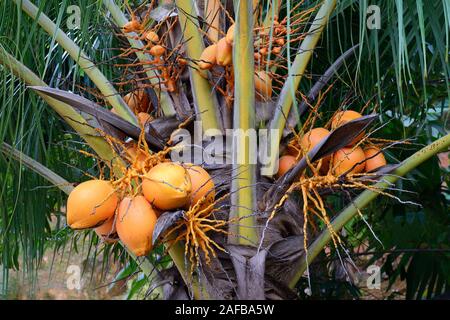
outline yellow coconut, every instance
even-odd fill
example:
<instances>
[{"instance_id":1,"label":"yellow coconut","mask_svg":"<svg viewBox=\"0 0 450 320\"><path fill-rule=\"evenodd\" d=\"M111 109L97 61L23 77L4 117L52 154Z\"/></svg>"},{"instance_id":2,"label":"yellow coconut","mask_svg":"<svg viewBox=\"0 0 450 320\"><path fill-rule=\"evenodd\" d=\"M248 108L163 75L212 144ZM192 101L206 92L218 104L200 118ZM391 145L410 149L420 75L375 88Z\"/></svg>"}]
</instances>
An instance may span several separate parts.
<instances>
[{"instance_id":1,"label":"yellow coconut","mask_svg":"<svg viewBox=\"0 0 450 320\"><path fill-rule=\"evenodd\" d=\"M159 209L164 210L169 210L184 207L189 203L192 188L190 179L186 169L182 165L171 162L163 162L150 169L143 180L142 187L145 198L153 205Z\"/></svg>"},{"instance_id":2,"label":"yellow coconut","mask_svg":"<svg viewBox=\"0 0 450 320\"><path fill-rule=\"evenodd\" d=\"M157 220L157 216L151 206L143 196L137 196L133 198L127 197L122 200L119 206L117 219L116 220L116 228L120 239L127 248L137 256L144 256L148 254L152 248L152 237L155 224Z\"/></svg>"},{"instance_id":3,"label":"yellow coconut","mask_svg":"<svg viewBox=\"0 0 450 320\"><path fill-rule=\"evenodd\" d=\"M118 198L110 182L103 180L90 180L80 184L72 190L67 201L67 224L73 229L82 229L95 227L101 224L113 216L118 203Z\"/></svg>"}]
</instances>

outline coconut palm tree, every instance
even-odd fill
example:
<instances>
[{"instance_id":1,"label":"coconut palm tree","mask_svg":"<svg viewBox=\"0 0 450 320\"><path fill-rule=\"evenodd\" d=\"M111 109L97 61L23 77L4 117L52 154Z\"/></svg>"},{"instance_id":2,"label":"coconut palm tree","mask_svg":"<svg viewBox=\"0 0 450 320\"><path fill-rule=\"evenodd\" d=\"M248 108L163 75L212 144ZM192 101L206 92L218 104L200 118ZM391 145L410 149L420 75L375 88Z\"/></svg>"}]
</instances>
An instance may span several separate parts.
<instances>
[{"instance_id":1,"label":"coconut palm tree","mask_svg":"<svg viewBox=\"0 0 450 320\"><path fill-rule=\"evenodd\" d=\"M296 299L304 282L311 288L311 279L322 272L314 260L319 256L338 257L338 268L348 275L347 266L353 263L346 247L356 246L338 232L350 222L371 241L378 238L369 212L364 211L380 194L405 206L417 201L403 200L400 183L406 175L450 145L450 137L446 131L431 136L420 150L412 138L431 122L426 118L448 104L450 71L448 61L449 5L445 2L379 1L381 29L366 29L367 4L356 1L303 1L294 4L282 1L197 2L189 0L165 1L77 1L75 8L65 1L10 0L0 3L2 40L0 49L1 91L2 190L0 194L0 248L6 288L9 269L24 267L32 276L49 244L59 249L82 238L87 241L95 254L127 264L123 274L132 274L131 268L146 275L136 286L145 287L146 297L169 299L183 298L208 299ZM131 180L144 181L143 175L174 151L194 155L188 161L204 167L215 183L213 204L163 209L151 234L153 250L142 257L123 241L111 243L91 230L73 231L66 225L66 198L82 180L100 177L141 192ZM268 157L263 163L250 136L237 135L231 146L217 154L237 160L226 164L209 163L197 157L196 150L217 150L217 142L227 137L227 129L269 134L265 140L259 136L257 149ZM361 174L370 157L364 157L340 173L339 152L350 145L352 154L356 148L374 146L388 157L389 164ZM316 146L301 144L314 126L331 129ZM427 280L413 281L412 288L434 287L439 294L449 285L445 279L437 287L429 279L444 273L429 273ZM293 162L285 172L275 170L280 151L286 155L294 148ZM362 116L334 126L340 110L358 110ZM176 144L182 130L193 135L200 130L203 140ZM147 157L142 169L128 147L133 143Z\"/></svg>"}]
</instances>

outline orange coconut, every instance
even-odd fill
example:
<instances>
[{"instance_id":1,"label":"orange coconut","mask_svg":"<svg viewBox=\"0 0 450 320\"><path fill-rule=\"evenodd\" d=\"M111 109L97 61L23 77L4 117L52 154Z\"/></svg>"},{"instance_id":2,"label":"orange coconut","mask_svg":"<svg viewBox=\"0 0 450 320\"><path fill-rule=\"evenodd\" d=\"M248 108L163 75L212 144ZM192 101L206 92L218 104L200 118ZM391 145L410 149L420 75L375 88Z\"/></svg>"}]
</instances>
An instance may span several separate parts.
<instances>
[{"instance_id":1,"label":"orange coconut","mask_svg":"<svg viewBox=\"0 0 450 320\"><path fill-rule=\"evenodd\" d=\"M200 57L198 64L199 68L203 70L211 69L216 63L216 58L217 46L216 44L212 44L204 49Z\"/></svg>"},{"instance_id":2,"label":"orange coconut","mask_svg":"<svg viewBox=\"0 0 450 320\"><path fill-rule=\"evenodd\" d=\"M283 46L285 44L285 40L283 38L279 38L275 40L276 44L280 45L278 46Z\"/></svg>"},{"instance_id":3,"label":"orange coconut","mask_svg":"<svg viewBox=\"0 0 450 320\"><path fill-rule=\"evenodd\" d=\"M263 48L259 49L259 52L261 56L267 56L269 52L268 53L268 48L266 47L261 47Z\"/></svg>"},{"instance_id":4,"label":"orange coconut","mask_svg":"<svg viewBox=\"0 0 450 320\"><path fill-rule=\"evenodd\" d=\"M365 171L367 172L374 171L374 170L384 166L387 164L386 160L382 152L378 148L374 147L370 147L365 149L364 148L365 159L366 157L365 167Z\"/></svg>"},{"instance_id":5,"label":"orange coconut","mask_svg":"<svg viewBox=\"0 0 450 320\"><path fill-rule=\"evenodd\" d=\"M301 148L301 150L307 153L317 145L324 139L328 136L330 132L327 129L319 127L320 128L315 128L306 133L302 138L300 142ZM323 173L328 172L330 157L325 157L322 161L321 170L319 170Z\"/></svg>"},{"instance_id":6,"label":"orange coconut","mask_svg":"<svg viewBox=\"0 0 450 320\"><path fill-rule=\"evenodd\" d=\"M271 98L272 94L272 78L263 70L261 70L256 72L254 78L255 84L255 88L256 92L260 95L255 95L258 97L263 98L263 100L266 100Z\"/></svg>"},{"instance_id":7,"label":"orange coconut","mask_svg":"<svg viewBox=\"0 0 450 320\"><path fill-rule=\"evenodd\" d=\"M125 33L128 33L137 31L141 29L141 27L140 23L136 20L133 19L125 24L124 24L122 28Z\"/></svg>"},{"instance_id":8,"label":"orange coconut","mask_svg":"<svg viewBox=\"0 0 450 320\"><path fill-rule=\"evenodd\" d=\"M330 132L327 129L319 127L320 128L315 128L305 133L300 142L301 148L306 152L308 152L321 142L322 140L328 136Z\"/></svg>"},{"instance_id":9,"label":"orange coconut","mask_svg":"<svg viewBox=\"0 0 450 320\"><path fill-rule=\"evenodd\" d=\"M296 157L300 157L302 154L301 149L298 144L296 140L292 141L287 145L287 146L284 152L284 154L289 155Z\"/></svg>"},{"instance_id":10,"label":"orange coconut","mask_svg":"<svg viewBox=\"0 0 450 320\"><path fill-rule=\"evenodd\" d=\"M110 182L103 180L90 180L80 184L72 190L67 201L67 224L73 229L82 229L96 227L113 216L118 203L118 198Z\"/></svg>"},{"instance_id":11,"label":"orange coconut","mask_svg":"<svg viewBox=\"0 0 450 320\"><path fill-rule=\"evenodd\" d=\"M133 142L127 145L126 150L128 156L129 161L133 164L134 168L138 170L142 170L146 165L147 156L144 150L143 150L139 148L138 147L134 141Z\"/></svg>"},{"instance_id":12,"label":"orange coconut","mask_svg":"<svg viewBox=\"0 0 450 320\"><path fill-rule=\"evenodd\" d=\"M152 117L151 118L150 114L143 112L139 112L137 116L138 119L140 124L144 127L147 122L151 121Z\"/></svg>"},{"instance_id":13,"label":"orange coconut","mask_svg":"<svg viewBox=\"0 0 450 320\"><path fill-rule=\"evenodd\" d=\"M216 58L216 63L220 66L226 66L231 65L232 61L232 47L226 40L226 38L223 38L218 41L217 45Z\"/></svg>"},{"instance_id":14,"label":"orange coconut","mask_svg":"<svg viewBox=\"0 0 450 320\"><path fill-rule=\"evenodd\" d=\"M297 162L296 158L293 156L289 155L285 155L279 158L279 167L276 176L278 178L282 176L294 166Z\"/></svg>"},{"instance_id":15,"label":"orange coconut","mask_svg":"<svg viewBox=\"0 0 450 320\"><path fill-rule=\"evenodd\" d=\"M233 45L234 41L234 34L235 28L235 24L232 24L229 28L226 34L226 37L225 37L228 44Z\"/></svg>"},{"instance_id":16,"label":"orange coconut","mask_svg":"<svg viewBox=\"0 0 450 320\"><path fill-rule=\"evenodd\" d=\"M348 122L359 118L363 116L359 113L355 111L351 110L347 110L345 111L341 111L335 114L332 120L331 127L333 129L335 129L340 126ZM356 138L352 140L350 144L347 146L351 146L363 139L365 133L361 132Z\"/></svg>"},{"instance_id":17,"label":"orange coconut","mask_svg":"<svg viewBox=\"0 0 450 320\"><path fill-rule=\"evenodd\" d=\"M149 105L150 101L148 95L145 90L144 88L139 88L124 96L123 100L125 101L132 111L136 113L143 112L147 112L149 108Z\"/></svg>"},{"instance_id":18,"label":"orange coconut","mask_svg":"<svg viewBox=\"0 0 450 320\"><path fill-rule=\"evenodd\" d=\"M354 148L350 147L351 148L343 148L339 150L333 154L333 173L335 176L339 176L345 173L351 169L350 173L359 173L365 170L365 166L365 162L364 164L365 156L364 151L359 147Z\"/></svg>"},{"instance_id":19,"label":"orange coconut","mask_svg":"<svg viewBox=\"0 0 450 320\"><path fill-rule=\"evenodd\" d=\"M157 57L161 56L165 53L166 49L163 46L159 45L154 45L149 51L149 53L153 56Z\"/></svg>"},{"instance_id":20,"label":"orange coconut","mask_svg":"<svg viewBox=\"0 0 450 320\"><path fill-rule=\"evenodd\" d=\"M207 171L200 166L192 165L187 165L186 168L190 178L191 184L191 190L190 199L191 205L195 205L201 199L206 196L207 198L205 204L209 205L209 204L213 202L215 197L215 186L212 178Z\"/></svg>"},{"instance_id":21,"label":"orange coconut","mask_svg":"<svg viewBox=\"0 0 450 320\"><path fill-rule=\"evenodd\" d=\"M114 221L115 219L115 215L112 216L112 217L107 220L102 224L94 229L99 238L100 238L107 243L113 243L117 241L117 233Z\"/></svg>"},{"instance_id":22,"label":"orange coconut","mask_svg":"<svg viewBox=\"0 0 450 320\"><path fill-rule=\"evenodd\" d=\"M127 248L137 256L143 256L148 254L152 248L152 237L155 224L157 220L157 216L151 206L143 196L137 196L133 198L125 197L120 204L118 210L118 215L116 221L117 232L120 239Z\"/></svg>"},{"instance_id":23,"label":"orange coconut","mask_svg":"<svg viewBox=\"0 0 450 320\"><path fill-rule=\"evenodd\" d=\"M142 185L143 192L145 197L148 201L159 209L164 210L169 210L184 207L189 203L192 188L190 179L186 169L179 164L171 162L164 162L155 166L149 170L144 179Z\"/></svg>"},{"instance_id":24,"label":"orange coconut","mask_svg":"<svg viewBox=\"0 0 450 320\"><path fill-rule=\"evenodd\" d=\"M152 44L155 44L159 42L159 37L157 33L153 31L147 31L144 36L146 40Z\"/></svg>"},{"instance_id":25,"label":"orange coconut","mask_svg":"<svg viewBox=\"0 0 450 320\"><path fill-rule=\"evenodd\" d=\"M272 53L276 55L280 54L281 52L281 47L277 46L276 46L272 48Z\"/></svg>"}]
</instances>

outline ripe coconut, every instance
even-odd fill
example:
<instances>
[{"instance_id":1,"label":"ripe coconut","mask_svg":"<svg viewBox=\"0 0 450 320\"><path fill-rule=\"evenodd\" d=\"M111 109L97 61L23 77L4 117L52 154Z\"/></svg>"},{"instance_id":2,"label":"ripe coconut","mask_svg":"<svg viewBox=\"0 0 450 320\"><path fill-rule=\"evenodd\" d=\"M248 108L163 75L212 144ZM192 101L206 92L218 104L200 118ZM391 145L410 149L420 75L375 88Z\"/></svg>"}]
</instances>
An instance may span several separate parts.
<instances>
[{"instance_id":1,"label":"ripe coconut","mask_svg":"<svg viewBox=\"0 0 450 320\"><path fill-rule=\"evenodd\" d=\"M162 56L165 52L166 50L163 46L159 45L154 45L149 51L149 53L153 56L158 57Z\"/></svg>"},{"instance_id":2,"label":"ripe coconut","mask_svg":"<svg viewBox=\"0 0 450 320\"><path fill-rule=\"evenodd\" d=\"M127 248L137 256L142 256L147 255L152 248L152 237L155 224L157 220L157 216L151 206L143 196L137 196L133 198L126 197L120 202L116 224L117 232L120 239Z\"/></svg>"},{"instance_id":3,"label":"ripe coconut","mask_svg":"<svg viewBox=\"0 0 450 320\"><path fill-rule=\"evenodd\" d=\"M296 141L296 139L288 144L284 152L284 154L293 156L297 158L298 157L299 157L299 159L302 154L301 149Z\"/></svg>"},{"instance_id":4,"label":"ripe coconut","mask_svg":"<svg viewBox=\"0 0 450 320\"><path fill-rule=\"evenodd\" d=\"M262 98L263 100L267 100L271 98L272 94L272 80L270 76L263 70L260 70L255 73L254 79L255 83L255 88L256 92L260 95L256 95L257 98Z\"/></svg>"},{"instance_id":5,"label":"ripe coconut","mask_svg":"<svg viewBox=\"0 0 450 320\"><path fill-rule=\"evenodd\" d=\"M112 185L108 181L102 180L90 180L80 184L72 190L67 201L67 224L73 229L82 229L95 227L101 224L113 216L118 203L118 198Z\"/></svg>"},{"instance_id":6,"label":"ripe coconut","mask_svg":"<svg viewBox=\"0 0 450 320\"><path fill-rule=\"evenodd\" d=\"M232 47L226 40L226 38L223 38L218 41L217 45L216 58L216 63L220 66L226 66L231 65L232 61Z\"/></svg>"},{"instance_id":7,"label":"ripe coconut","mask_svg":"<svg viewBox=\"0 0 450 320\"><path fill-rule=\"evenodd\" d=\"M306 133L302 138L300 143L302 151L306 153L310 151L324 139L328 136L330 132L327 129L319 127L320 128L315 128ZM321 169L320 170L322 173L327 172L329 167L330 157L325 157L322 161Z\"/></svg>"},{"instance_id":8,"label":"ripe coconut","mask_svg":"<svg viewBox=\"0 0 450 320\"><path fill-rule=\"evenodd\" d=\"M113 243L117 241L118 237L114 221L115 219L115 215L112 216L112 217L107 220L101 225L95 228L95 232L98 236L101 239L107 243Z\"/></svg>"},{"instance_id":9,"label":"ripe coconut","mask_svg":"<svg viewBox=\"0 0 450 320\"><path fill-rule=\"evenodd\" d=\"M141 29L141 25L140 24L137 20L134 19L124 24L122 28L125 33L128 33L137 31Z\"/></svg>"},{"instance_id":10,"label":"ripe coconut","mask_svg":"<svg viewBox=\"0 0 450 320\"><path fill-rule=\"evenodd\" d=\"M334 129L348 122L362 117L363 116L359 113L355 111L351 110L347 110L345 111L341 111L335 114L332 120L331 126L333 130ZM350 146L354 145L358 142L363 139L365 133L361 132L356 138L351 141L352 142L347 145Z\"/></svg>"},{"instance_id":11,"label":"ripe coconut","mask_svg":"<svg viewBox=\"0 0 450 320\"><path fill-rule=\"evenodd\" d=\"M133 165L135 169L140 170L144 169L146 165L147 155L144 150L138 148L137 144L133 141L132 143L126 145L126 151L130 160L130 161Z\"/></svg>"},{"instance_id":12,"label":"ripe coconut","mask_svg":"<svg viewBox=\"0 0 450 320\"><path fill-rule=\"evenodd\" d=\"M234 41L235 24L232 24L229 28L226 34L226 40L229 45L233 45Z\"/></svg>"},{"instance_id":13,"label":"ripe coconut","mask_svg":"<svg viewBox=\"0 0 450 320\"><path fill-rule=\"evenodd\" d=\"M365 171L368 172L373 171L377 169L386 165L387 163L385 158L382 152L378 148L374 147L370 147L365 149L364 148L365 159L366 157L365 166Z\"/></svg>"},{"instance_id":14,"label":"ripe coconut","mask_svg":"<svg viewBox=\"0 0 450 320\"><path fill-rule=\"evenodd\" d=\"M162 210L169 210L184 207L189 203L192 187L188 172L182 165L171 162L163 162L153 167L146 175L142 184L143 193L146 199L153 205Z\"/></svg>"},{"instance_id":15,"label":"ripe coconut","mask_svg":"<svg viewBox=\"0 0 450 320\"><path fill-rule=\"evenodd\" d=\"M281 47L275 46L274 48L273 46L272 53L276 55L277 55L281 53Z\"/></svg>"},{"instance_id":16,"label":"ripe coconut","mask_svg":"<svg viewBox=\"0 0 450 320\"><path fill-rule=\"evenodd\" d=\"M145 90L144 88L138 88L138 89L131 92L126 95L125 95L123 99L134 113L144 112L148 112L149 106L150 101L148 95Z\"/></svg>"},{"instance_id":17,"label":"ripe coconut","mask_svg":"<svg viewBox=\"0 0 450 320\"><path fill-rule=\"evenodd\" d=\"M329 130L322 128L318 127L320 128L315 128L305 133L301 140L300 144L302 148L305 152L309 152L311 150L317 145L325 138L330 134Z\"/></svg>"},{"instance_id":18,"label":"ripe coconut","mask_svg":"<svg viewBox=\"0 0 450 320\"><path fill-rule=\"evenodd\" d=\"M146 123L152 120L152 118L149 113L143 112L139 112L137 116L139 123L143 126L145 126Z\"/></svg>"},{"instance_id":19,"label":"ripe coconut","mask_svg":"<svg viewBox=\"0 0 450 320\"><path fill-rule=\"evenodd\" d=\"M297 161L295 157L290 155L285 155L279 158L279 167L276 176L278 178L282 176L289 170L297 163Z\"/></svg>"},{"instance_id":20,"label":"ripe coconut","mask_svg":"<svg viewBox=\"0 0 450 320\"><path fill-rule=\"evenodd\" d=\"M285 44L285 40L283 38L279 38L275 40L276 44L280 45L278 46L283 46Z\"/></svg>"},{"instance_id":21,"label":"ripe coconut","mask_svg":"<svg viewBox=\"0 0 450 320\"><path fill-rule=\"evenodd\" d=\"M198 64L199 68L203 70L211 69L216 63L217 44L212 44L204 49L200 57Z\"/></svg>"},{"instance_id":22,"label":"ripe coconut","mask_svg":"<svg viewBox=\"0 0 450 320\"><path fill-rule=\"evenodd\" d=\"M364 151L359 147L354 148L350 147L348 148L343 148L339 150L333 154L333 173L335 176L339 176L345 173L351 169L350 173L359 173L365 170L365 166L365 162L364 164L365 156Z\"/></svg>"},{"instance_id":23,"label":"ripe coconut","mask_svg":"<svg viewBox=\"0 0 450 320\"><path fill-rule=\"evenodd\" d=\"M212 178L206 170L199 166L188 164L186 168L190 178L191 184L191 191L190 198L191 206L195 205L201 199L206 196L206 200L205 205L209 205L214 201L215 197L215 186Z\"/></svg>"},{"instance_id":24,"label":"ripe coconut","mask_svg":"<svg viewBox=\"0 0 450 320\"><path fill-rule=\"evenodd\" d=\"M147 31L144 36L147 41L152 44L155 44L159 42L159 37L157 33L153 31Z\"/></svg>"}]
</instances>

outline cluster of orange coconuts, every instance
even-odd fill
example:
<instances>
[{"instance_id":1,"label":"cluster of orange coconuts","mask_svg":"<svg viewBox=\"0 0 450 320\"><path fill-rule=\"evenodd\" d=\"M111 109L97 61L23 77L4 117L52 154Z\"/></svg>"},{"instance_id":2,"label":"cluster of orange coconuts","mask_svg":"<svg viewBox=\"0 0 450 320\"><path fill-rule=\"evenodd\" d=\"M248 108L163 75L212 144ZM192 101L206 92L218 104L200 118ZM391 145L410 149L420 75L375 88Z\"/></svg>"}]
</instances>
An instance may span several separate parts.
<instances>
[{"instance_id":1,"label":"cluster of orange coconuts","mask_svg":"<svg viewBox=\"0 0 450 320\"><path fill-rule=\"evenodd\" d=\"M134 195L126 194L114 188L114 181L100 180L90 180L82 183L75 187L70 194L67 201L67 224L73 229L83 229L94 228L98 236L108 243L115 242L119 238L126 247L137 256L147 255L152 250L152 236L154 227L161 212L171 211L177 209L187 209L200 201L208 205L214 201L215 195L215 188L213 180L206 170L199 166L188 164L182 164L168 161L157 164L148 171L142 179L142 188Z\"/></svg>"},{"instance_id":2,"label":"cluster of orange coconuts","mask_svg":"<svg viewBox=\"0 0 450 320\"><path fill-rule=\"evenodd\" d=\"M365 133L363 131L348 145L322 160L321 173L327 173L331 166L331 174L337 177L345 173L356 174L354 173L370 172L387 164L387 162L381 150L374 146L370 145L363 148L355 145L363 139ZM288 147L286 154L279 158L279 168L276 176L279 177L283 175L297 163L299 158L304 155L320 143L323 139L327 137L330 131L325 128L319 127L309 131L304 134L299 142L299 148ZM352 120L362 117L360 113L350 110L337 112L333 118L331 124L331 129L335 129L340 126Z\"/></svg>"},{"instance_id":3,"label":"cluster of orange coconuts","mask_svg":"<svg viewBox=\"0 0 450 320\"><path fill-rule=\"evenodd\" d=\"M225 37L221 38L217 43L212 44L204 49L200 57L198 64L199 68L203 70L208 70L212 68L216 65L224 67L231 66L232 64L232 51L234 40L234 35L235 23L229 27ZM262 70L256 71L254 76L255 88L258 97L264 100L270 99L272 95L272 79L266 71Z\"/></svg>"}]
</instances>

